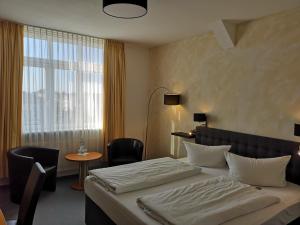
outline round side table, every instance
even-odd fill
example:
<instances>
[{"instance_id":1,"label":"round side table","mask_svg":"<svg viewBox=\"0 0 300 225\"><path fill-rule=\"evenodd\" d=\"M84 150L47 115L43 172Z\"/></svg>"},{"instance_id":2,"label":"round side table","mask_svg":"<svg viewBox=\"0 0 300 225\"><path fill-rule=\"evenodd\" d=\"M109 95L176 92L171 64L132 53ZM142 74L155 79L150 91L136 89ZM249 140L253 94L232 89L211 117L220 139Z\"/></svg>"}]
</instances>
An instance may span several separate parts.
<instances>
[{"instance_id":1,"label":"round side table","mask_svg":"<svg viewBox=\"0 0 300 225\"><path fill-rule=\"evenodd\" d=\"M72 189L79 191L82 191L84 188L84 180L87 175L88 169L88 162L94 160L99 159L103 156L101 153L97 152L88 152L84 155L81 155L77 153L72 153L65 155L65 159L71 161L78 162L79 164L79 177L78 182L77 182L71 185Z\"/></svg>"}]
</instances>

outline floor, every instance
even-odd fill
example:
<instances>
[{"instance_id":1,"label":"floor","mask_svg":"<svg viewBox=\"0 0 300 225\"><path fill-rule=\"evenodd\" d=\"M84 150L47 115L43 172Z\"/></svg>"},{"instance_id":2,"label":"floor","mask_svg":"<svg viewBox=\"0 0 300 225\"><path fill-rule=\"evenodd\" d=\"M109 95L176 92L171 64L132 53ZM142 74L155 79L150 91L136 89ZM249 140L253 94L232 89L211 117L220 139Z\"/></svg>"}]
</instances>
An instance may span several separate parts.
<instances>
[{"instance_id":1,"label":"floor","mask_svg":"<svg viewBox=\"0 0 300 225\"><path fill-rule=\"evenodd\" d=\"M84 193L72 190L70 186L73 182L77 180L77 176L69 176L71 177L57 178L57 190L54 192L49 192L43 191L41 195L37 206L36 213L34 219L34 225L84 225ZM9 197L9 192L8 187L0 187L0 207L4 214L7 219L13 219L17 218L18 210L18 205L10 202Z\"/></svg>"}]
</instances>

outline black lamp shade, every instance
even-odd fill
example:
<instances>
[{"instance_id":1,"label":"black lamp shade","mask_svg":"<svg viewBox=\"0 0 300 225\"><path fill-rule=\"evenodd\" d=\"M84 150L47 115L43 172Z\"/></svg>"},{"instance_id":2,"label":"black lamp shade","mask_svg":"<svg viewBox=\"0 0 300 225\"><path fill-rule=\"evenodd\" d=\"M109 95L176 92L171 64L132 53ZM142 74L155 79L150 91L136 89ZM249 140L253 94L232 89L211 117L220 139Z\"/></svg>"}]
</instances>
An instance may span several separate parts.
<instances>
[{"instance_id":1,"label":"black lamp shade","mask_svg":"<svg viewBox=\"0 0 300 225\"><path fill-rule=\"evenodd\" d=\"M294 127L294 135L296 136L300 136L300 124L295 124Z\"/></svg>"},{"instance_id":2,"label":"black lamp shade","mask_svg":"<svg viewBox=\"0 0 300 225\"><path fill-rule=\"evenodd\" d=\"M180 95L178 94L164 94L164 105L179 105L180 103Z\"/></svg>"},{"instance_id":3,"label":"black lamp shade","mask_svg":"<svg viewBox=\"0 0 300 225\"><path fill-rule=\"evenodd\" d=\"M202 113L194 113L194 121L199 122L206 122L207 120L206 114Z\"/></svg>"},{"instance_id":4,"label":"black lamp shade","mask_svg":"<svg viewBox=\"0 0 300 225\"><path fill-rule=\"evenodd\" d=\"M147 14L147 0L103 0L103 12L108 15L114 17L128 19L141 17Z\"/></svg>"}]
</instances>

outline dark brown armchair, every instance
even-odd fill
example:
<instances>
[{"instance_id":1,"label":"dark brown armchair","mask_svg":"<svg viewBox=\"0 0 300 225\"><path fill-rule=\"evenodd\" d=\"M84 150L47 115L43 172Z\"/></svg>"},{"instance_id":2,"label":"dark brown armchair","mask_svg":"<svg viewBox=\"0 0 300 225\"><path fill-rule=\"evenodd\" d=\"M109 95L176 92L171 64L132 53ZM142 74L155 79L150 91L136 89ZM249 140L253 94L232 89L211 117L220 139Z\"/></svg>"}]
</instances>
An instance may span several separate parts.
<instances>
[{"instance_id":1,"label":"dark brown armchair","mask_svg":"<svg viewBox=\"0 0 300 225\"><path fill-rule=\"evenodd\" d=\"M28 178L33 165L35 162L39 162L42 166L46 172L46 178L43 187L44 190L52 191L56 191L56 186L57 166L58 162L59 150L55 149L44 148L38 147L20 147L9 150L8 155L9 182L10 184L10 197L11 201L16 203L20 203L24 190Z\"/></svg>"},{"instance_id":2,"label":"dark brown armchair","mask_svg":"<svg viewBox=\"0 0 300 225\"><path fill-rule=\"evenodd\" d=\"M114 166L131 163L137 162L142 160L143 154L143 149L144 145L143 144L140 140L131 138L121 138L113 140L111 143L108 144L108 166Z\"/></svg>"}]
</instances>

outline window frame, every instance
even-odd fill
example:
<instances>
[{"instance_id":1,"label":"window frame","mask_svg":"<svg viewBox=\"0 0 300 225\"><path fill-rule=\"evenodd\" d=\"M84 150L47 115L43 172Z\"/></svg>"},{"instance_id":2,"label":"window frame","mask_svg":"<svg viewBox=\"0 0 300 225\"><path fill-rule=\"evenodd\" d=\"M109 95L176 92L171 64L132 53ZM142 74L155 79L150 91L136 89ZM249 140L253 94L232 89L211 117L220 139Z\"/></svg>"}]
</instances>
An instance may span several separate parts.
<instances>
[{"instance_id":1,"label":"window frame","mask_svg":"<svg viewBox=\"0 0 300 225\"><path fill-rule=\"evenodd\" d=\"M54 129L55 125L51 122L55 122L54 115L50 108L55 104L55 79L56 75L55 70L66 70L74 72L76 78L75 93L80 93L79 90L84 88L85 82L83 82L81 76L77 75L77 73L83 73L92 72L88 75L98 74L102 77L101 81L102 85L102 93L97 93L102 95L102 102L99 104L104 104L104 93L103 64L95 64L94 61L89 62L92 66L91 71L85 68L84 64L89 64L88 61L84 61L83 52L83 48L91 48L92 52L94 47L96 51L100 51L99 59L104 57L104 48L100 45L96 48L93 46L87 44L83 45L83 41L81 39L81 46L80 44L80 40L76 42L72 42L71 40L66 42L63 37L57 36L56 40L49 40L46 33L46 38L38 37L27 32L24 36L24 43L26 38L40 39L42 41L47 41L47 58L26 56L24 50L24 61L23 70L27 67L35 67L45 71L45 85L46 111L44 116L49 119L45 119L46 124L43 125L48 128L44 131L40 131L40 128L36 129L25 129L22 121L22 133L26 134L31 133L47 133L68 132L94 130L102 130L103 126L103 110L101 116L101 110L99 117L102 117L99 122L101 123L93 128L85 128L85 126L71 129ZM59 53L58 55L58 59L54 59L54 43L62 44L64 48L64 44L76 45L76 56L77 60L71 61L63 60L59 60ZM78 102L83 102L84 95L80 95L81 100ZM82 123L85 124L84 118ZM57 31L58 34L62 32ZM63 40L61 42L58 40ZM97 94L95 92L93 95ZM79 36L83 38L85 37ZM89 125L86 126L90 127ZM23 99L22 102L23 105Z\"/></svg>"}]
</instances>

